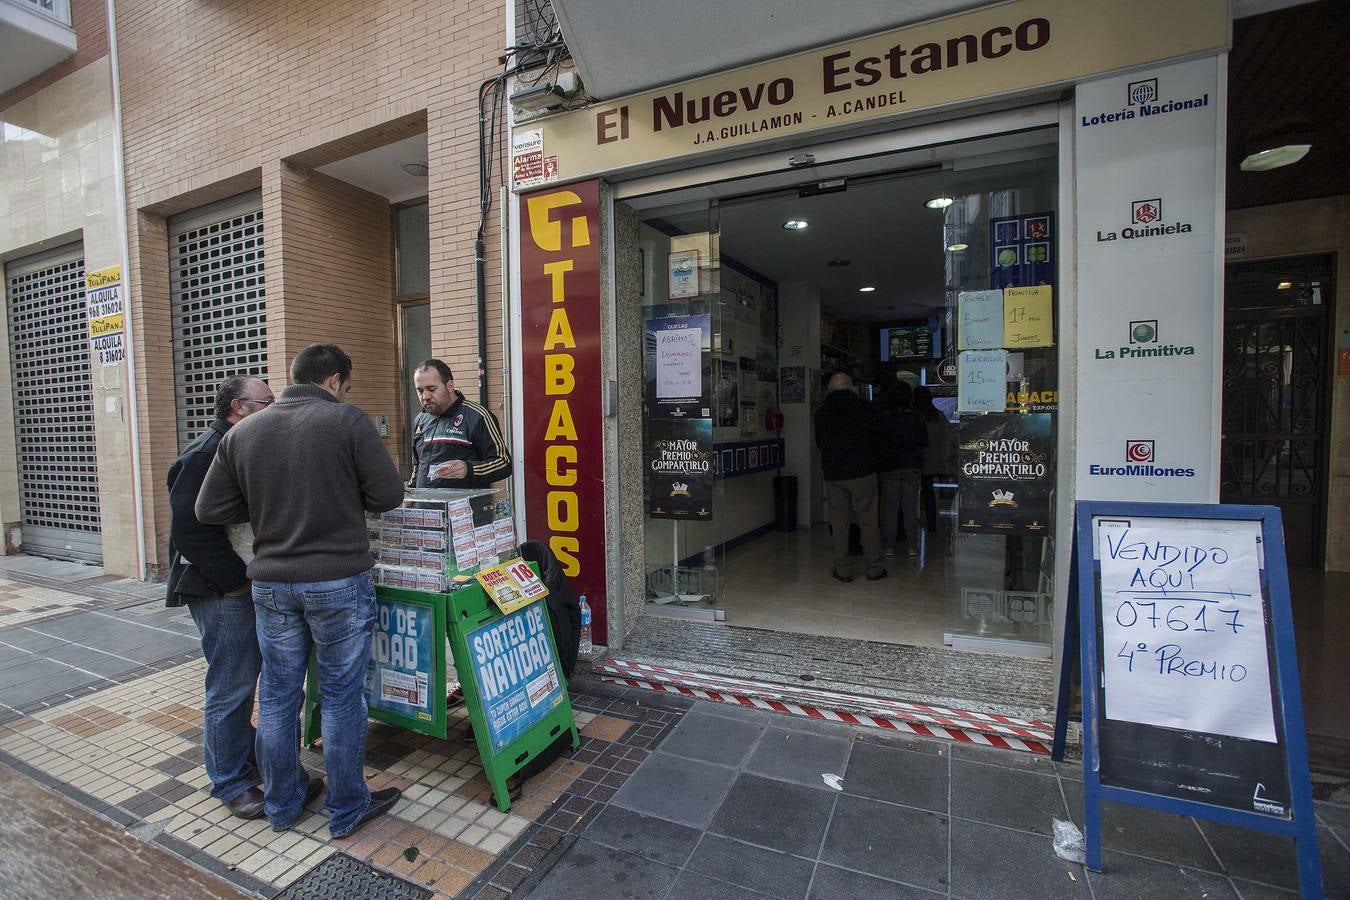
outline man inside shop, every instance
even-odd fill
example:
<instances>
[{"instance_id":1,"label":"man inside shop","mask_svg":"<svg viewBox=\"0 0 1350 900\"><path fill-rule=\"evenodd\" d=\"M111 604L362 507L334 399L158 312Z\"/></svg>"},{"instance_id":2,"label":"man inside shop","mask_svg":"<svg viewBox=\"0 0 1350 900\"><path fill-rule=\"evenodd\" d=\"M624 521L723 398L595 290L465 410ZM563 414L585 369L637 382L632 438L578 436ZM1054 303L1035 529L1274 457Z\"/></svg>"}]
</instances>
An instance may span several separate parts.
<instances>
[{"instance_id":1,"label":"man inside shop","mask_svg":"<svg viewBox=\"0 0 1350 900\"><path fill-rule=\"evenodd\" d=\"M415 468L410 484L416 487L447 488L483 488L507 477L511 471L510 454L494 413L467 398L455 388L451 367L439 359L431 358L419 364L414 373L414 385L423 410L414 420L413 455Z\"/></svg>"}]
</instances>

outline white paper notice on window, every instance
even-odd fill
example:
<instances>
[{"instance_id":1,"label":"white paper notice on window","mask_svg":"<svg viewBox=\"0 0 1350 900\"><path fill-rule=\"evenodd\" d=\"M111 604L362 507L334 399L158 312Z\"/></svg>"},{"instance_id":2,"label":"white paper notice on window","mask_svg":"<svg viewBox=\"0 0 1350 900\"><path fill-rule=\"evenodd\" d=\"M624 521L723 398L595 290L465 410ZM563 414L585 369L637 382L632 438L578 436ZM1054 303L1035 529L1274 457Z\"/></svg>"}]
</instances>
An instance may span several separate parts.
<instances>
[{"instance_id":1,"label":"white paper notice on window","mask_svg":"<svg viewBox=\"0 0 1350 900\"><path fill-rule=\"evenodd\" d=\"M656 332L656 395L658 399L696 397L702 395L701 380L701 329L696 327L663 330Z\"/></svg>"},{"instance_id":2,"label":"white paper notice on window","mask_svg":"<svg viewBox=\"0 0 1350 900\"><path fill-rule=\"evenodd\" d=\"M1140 526L1102 523L1097 533L1101 573L1102 656L1105 718L1269 742L1276 741L1259 569L1260 557L1256 536L1247 528Z\"/></svg>"}]
</instances>

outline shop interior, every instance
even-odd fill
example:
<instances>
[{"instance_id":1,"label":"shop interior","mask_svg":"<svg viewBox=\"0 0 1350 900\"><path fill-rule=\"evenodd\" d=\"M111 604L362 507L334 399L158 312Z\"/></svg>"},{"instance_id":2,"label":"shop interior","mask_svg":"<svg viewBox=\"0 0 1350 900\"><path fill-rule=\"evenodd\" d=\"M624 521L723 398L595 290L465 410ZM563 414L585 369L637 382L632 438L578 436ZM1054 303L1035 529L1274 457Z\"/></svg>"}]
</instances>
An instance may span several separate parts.
<instances>
[{"instance_id":1,"label":"shop interior","mask_svg":"<svg viewBox=\"0 0 1350 900\"><path fill-rule=\"evenodd\" d=\"M1056 264L1057 146L1051 129L910 151L904 154L625 201L638 216L645 382L643 434L647 613L755 628L903 644L1049 656L1053 618L1055 442L1057 431ZM868 581L859 556L851 584L832 579L832 538L812 419L832 374L843 371L878 415L884 415L901 381L932 396L929 483L903 515L904 536L885 555L886 579ZM1025 439L1037 473L1014 491L959 474L991 438ZM1044 286L1040 334L1005 332L1002 288ZM672 364L697 340L701 366ZM958 388L960 378L1003 383ZM1005 369L1005 379L989 378L991 364Z\"/></svg>"}]
</instances>

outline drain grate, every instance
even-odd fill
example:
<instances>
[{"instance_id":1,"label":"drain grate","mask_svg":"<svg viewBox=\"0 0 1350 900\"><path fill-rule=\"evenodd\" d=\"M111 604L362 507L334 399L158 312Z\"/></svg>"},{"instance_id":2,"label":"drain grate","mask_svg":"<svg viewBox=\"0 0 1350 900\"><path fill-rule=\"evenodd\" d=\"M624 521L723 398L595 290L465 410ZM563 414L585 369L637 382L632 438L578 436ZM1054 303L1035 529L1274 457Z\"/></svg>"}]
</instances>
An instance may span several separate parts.
<instances>
[{"instance_id":1,"label":"drain grate","mask_svg":"<svg viewBox=\"0 0 1350 900\"><path fill-rule=\"evenodd\" d=\"M365 900L429 900L433 893L429 890L378 870L346 854L337 853L324 860L284 891L276 896L275 900L330 900L334 898L361 898Z\"/></svg>"}]
</instances>

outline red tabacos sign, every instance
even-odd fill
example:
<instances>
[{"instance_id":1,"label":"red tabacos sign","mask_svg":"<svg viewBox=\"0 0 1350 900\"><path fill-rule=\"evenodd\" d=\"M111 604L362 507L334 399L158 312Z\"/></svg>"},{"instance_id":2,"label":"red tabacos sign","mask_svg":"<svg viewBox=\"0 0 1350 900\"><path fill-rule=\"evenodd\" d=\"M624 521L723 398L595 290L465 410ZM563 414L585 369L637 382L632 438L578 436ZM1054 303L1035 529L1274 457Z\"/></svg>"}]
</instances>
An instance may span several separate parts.
<instances>
[{"instance_id":1,"label":"red tabacos sign","mask_svg":"<svg viewBox=\"0 0 1350 900\"><path fill-rule=\"evenodd\" d=\"M607 644L602 423L602 378L600 326L599 182L592 180L562 188L535 191L518 196L522 233L520 241L525 501L528 537L547 543L559 560L575 594L585 594L593 611L593 639Z\"/></svg>"}]
</instances>

